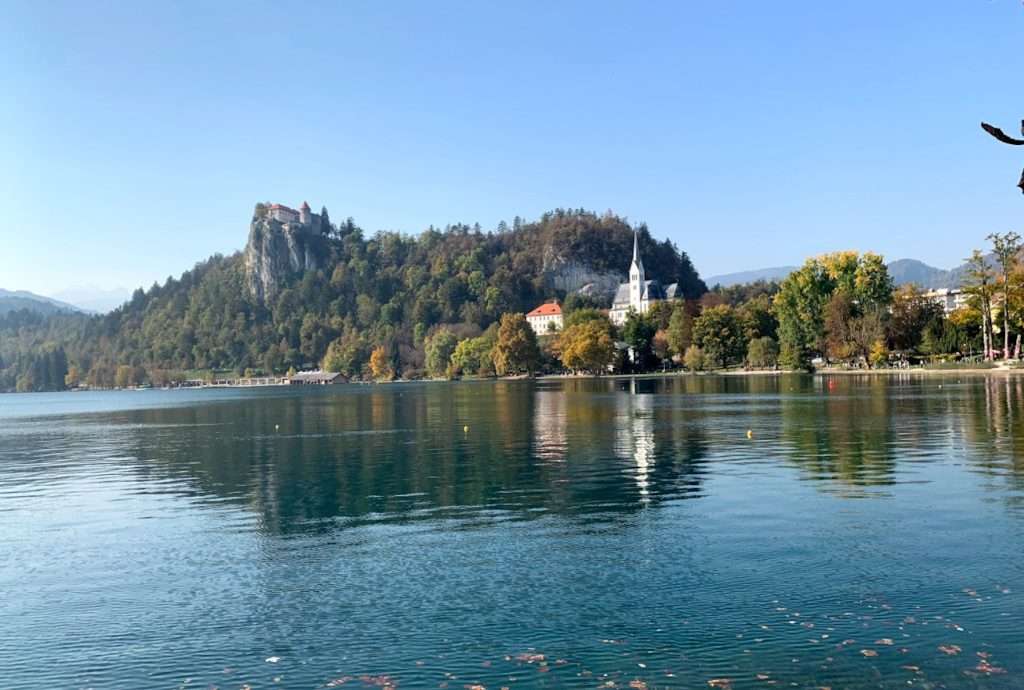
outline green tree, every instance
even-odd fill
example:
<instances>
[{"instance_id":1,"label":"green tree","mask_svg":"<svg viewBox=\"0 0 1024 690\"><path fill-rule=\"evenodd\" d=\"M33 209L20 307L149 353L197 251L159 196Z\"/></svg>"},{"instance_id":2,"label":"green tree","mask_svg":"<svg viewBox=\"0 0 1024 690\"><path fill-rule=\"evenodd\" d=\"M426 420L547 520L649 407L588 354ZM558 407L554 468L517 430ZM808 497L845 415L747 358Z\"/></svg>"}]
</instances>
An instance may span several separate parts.
<instances>
[{"instance_id":1,"label":"green tree","mask_svg":"<svg viewBox=\"0 0 1024 690\"><path fill-rule=\"evenodd\" d=\"M632 363L637 370L646 371L651 368L653 361L653 349L654 339L658 326L645 316L630 309L627 315L622 331L623 340L630 346L632 353Z\"/></svg>"},{"instance_id":2,"label":"green tree","mask_svg":"<svg viewBox=\"0 0 1024 690\"><path fill-rule=\"evenodd\" d=\"M458 340L454 333L447 328L441 328L426 338L424 346L425 352L425 362L428 373L435 378L445 377L449 375L452 354L456 347Z\"/></svg>"},{"instance_id":3,"label":"green tree","mask_svg":"<svg viewBox=\"0 0 1024 690\"><path fill-rule=\"evenodd\" d=\"M775 340L768 336L763 336L749 341L746 358L748 366L755 368L774 368L778 363L779 353L779 349Z\"/></svg>"},{"instance_id":4,"label":"green tree","mask_svg":"<svg viewBox=\"0 0 1024 690\"><path fill-rule=\"evenodd\" d=\"M985 359L991 361L993 357L993 336L992 299L997 289L995 282L995 274L983 253L979 250L974 250L971 256L967 261L967 268L963 289L970 297L980 317L983 348Z\"/></svg>"},{"instance_id":5,"label":"green tree","mask_svg":"<svg viewBox=\"0 0 1024 690\"><path fill-rule=\"evenodd\" d=\"M673 354L681 358L692 342L693 320L683 302L675 305L670 318L666 334L669 350Z\"/></svg>"},{"instance_id":6,"label":"green tree","mask_svg":"<svg viewBox=\"0 0 1024 690\"><path fill-rule=\"evenodd\" d=\"M1003 359L1010 359L1010 313L1012 300L1019 287L1013 284L1011 279L1015 276L1015 270L1019 264L1021 249L1021 236L1013 231L1004 234L992 233L987 238L993 243L993 251L1000 270L1000 290L1002 297L1002 305L1001 310L1003 325Z\"/></svg>"},{"instance_id":7,"label":"green tree","mask_svg":"<svg viewBox=\"0 0 1024 690\"><path fill-rule=\"evenodd\" d=\"M705 309L694 322L693 331L693 342L701 348L705 361L705 366L726 366L739 362L747 352L739 321L732 307L723 304Z\"/></svg>"},{"instance_id":8,"label":"green tree","mask_svg":"<svg viewBox=\"0 0 1024 690\"><path fill-rule=\"evenodd\" d=\"M826 307L837 291L857 307L848 317L853 318L888 306L892 297L892 281L881 256L872 253L839 252L809 259L800 269L790 274L782 283L773 301L773 310L777 319L782 363L789 368L808 368L813 357L826 352Z\"/></svg>"},{"instance_id":9,"label":"green tree","mask_svg":"<svg viewBox=\"0 0 1024 690\"><path fill-rule=\"evenodd\" d=\"M522 313L510 313L502 316L493 353L495 368L498 375L502 376L534 372L540 357L536 336Z\"/></svg>"},{"instance_id":10,"label":"green tree","mask_svg":"<svg viewBox=\"0 0 1024 690\"><path fill-rule=\"evenodd\" d=\"M494 344L492 340L484 335L476 338L470 338L459 341L451 356L451 362L456 373L484 376L492 375L494 371L493 359L491 354Z\"/></svg>"},{"instance_id":11,"label":"green tree","mask_svg":"<svg viewBox=\"0 0 1024 690\"><path fill-rule=\"evenodd\" d=\"M702 349L696 345L690 345L685 352L683 359L685 367L691 371L702 371L706 365L706 359Z\"/></svg>"}]
</instances>

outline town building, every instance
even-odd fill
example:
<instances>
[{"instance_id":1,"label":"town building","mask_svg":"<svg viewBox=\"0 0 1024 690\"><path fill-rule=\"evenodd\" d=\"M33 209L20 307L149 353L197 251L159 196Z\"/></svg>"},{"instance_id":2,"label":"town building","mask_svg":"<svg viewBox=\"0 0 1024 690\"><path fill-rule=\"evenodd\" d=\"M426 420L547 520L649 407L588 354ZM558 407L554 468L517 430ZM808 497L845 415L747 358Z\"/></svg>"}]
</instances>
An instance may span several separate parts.
<instances>
[{"instance_id":1,"label":"town building","mask_svg":"<svg viewBox=\"0 0 1024 690\"><path fill-rule=\"evenodd\" d=\"M956 310L967 306L969 295L962 290L957 288L943 288L939 289L935 289L925 292L924 296L942 306L945 315L948 316Z\"/></svg>"},{"instance_id":2,"label":"town building","mask_svg":"<svg viewBox=\"0 0 1024 690\"><path fill-rule=\"evenodd\" d=\"M618 286L609 315L610 320L619 327L624 324L630 311L634 311L639 314L644 314L648 312L651 305L659 301L676 299L678 290L678 284L674 283L664 288L658 280L647 280L639 250L638 232L634 231L633 256L629 271L629 281Z\"/></svg>"},{"instance_id":3,"label":"town building","mask_svg":"<svg viewBox=\"0 0 1024 690\"><path fill-rule=\"evenodd\" d=\"M526 315L526 320L536 335L545 335L562 329L563 325L563 317L561 307L557 302L553 301L540 305Z\"/></svg>"}]
</instances>

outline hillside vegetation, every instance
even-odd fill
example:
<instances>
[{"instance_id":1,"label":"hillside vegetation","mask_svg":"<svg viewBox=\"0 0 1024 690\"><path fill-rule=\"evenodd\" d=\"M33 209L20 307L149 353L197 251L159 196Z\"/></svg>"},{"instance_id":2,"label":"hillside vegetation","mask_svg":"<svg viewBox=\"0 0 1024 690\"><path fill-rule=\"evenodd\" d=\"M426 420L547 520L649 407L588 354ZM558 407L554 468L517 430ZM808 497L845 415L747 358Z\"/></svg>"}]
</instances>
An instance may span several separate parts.
<instances>
[{"instance_id":1,"label":"hillside vegetation","mask_svg":"<svg viewBox=\"0 0 1024 690\"><path fill-rule=\"evenodd\" d=\"M284 287L266 304L247 289L243 253L211 257L180 276L135 292L127 304L103 316L63 314L44 316L15 311L0 319L0 390L51 390L65 387L58 370L66 361L67 385L82 383L103 387L149 381L159 384L171 375L198 370L258 371L271 374L320 365L331 346L333 367L352 377L365 372L375 351L400 375L414 377L424 373L426 338L443 326L463 338L479 335L506 313L527 311L548 298L566 299L566 292L552 288L551 263L567 257L596 271L625 273L631 253L633 226L612 213L601 215L581 210L554 210L535 222L503 224L491 232L463 224L428 230L417 236L385 231L369 236L351 220L330 227L316 264L323 268L279 276ZM665 283L678 282L685 297L698 298L706 289L687 256L668 240L657 242L643 225L638 227L647 273Z\"/></svg>"}]
</instances>

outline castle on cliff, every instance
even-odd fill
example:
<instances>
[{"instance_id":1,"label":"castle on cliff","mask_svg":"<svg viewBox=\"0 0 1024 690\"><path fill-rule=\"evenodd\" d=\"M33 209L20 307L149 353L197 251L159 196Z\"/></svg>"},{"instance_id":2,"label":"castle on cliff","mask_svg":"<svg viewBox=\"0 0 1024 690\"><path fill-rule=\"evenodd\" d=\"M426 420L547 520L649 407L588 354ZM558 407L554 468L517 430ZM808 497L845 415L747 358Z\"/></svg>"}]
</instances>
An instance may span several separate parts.
<instances>
[{"instance_id":1,"label":"castle on cliff","mask_svg":"<svg viewBox=\"0 0 1024 690\"><path fill-rule=\"evenodd\" d=\"M295 225L308 226L315 232L319 232L327 229L322 227L322 219L321 215L312 213L308 202L304 201L298 211L282 204L274 203L264 207L270 218L286 225Z\"/></svg>"}]
</instances>

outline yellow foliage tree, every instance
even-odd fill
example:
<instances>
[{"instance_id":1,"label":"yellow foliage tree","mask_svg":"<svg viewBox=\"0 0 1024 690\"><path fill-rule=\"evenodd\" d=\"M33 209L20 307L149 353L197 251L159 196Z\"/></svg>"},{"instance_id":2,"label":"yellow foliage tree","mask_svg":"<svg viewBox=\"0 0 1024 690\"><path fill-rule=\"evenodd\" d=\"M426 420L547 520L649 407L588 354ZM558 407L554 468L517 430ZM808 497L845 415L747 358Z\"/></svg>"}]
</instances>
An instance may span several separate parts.
<instances>
[{"instance_id":1,"label":"yellow foliage tree","mask_svg":"<svg viewBox=\"0 0 1024 690\"><path fill-rule=\"evenodd\" d=\"M390 358L386 349L383 345L379 345L372 351L369 362L369 365L372 377L376 380L390 380L394 378L394 371L391 365Z\"/></svg>"}]
</instances>

